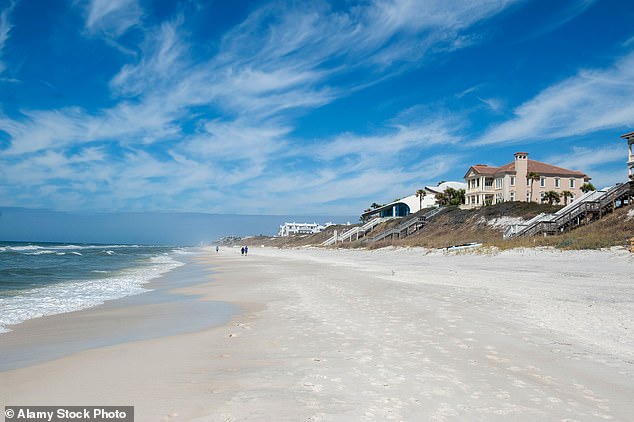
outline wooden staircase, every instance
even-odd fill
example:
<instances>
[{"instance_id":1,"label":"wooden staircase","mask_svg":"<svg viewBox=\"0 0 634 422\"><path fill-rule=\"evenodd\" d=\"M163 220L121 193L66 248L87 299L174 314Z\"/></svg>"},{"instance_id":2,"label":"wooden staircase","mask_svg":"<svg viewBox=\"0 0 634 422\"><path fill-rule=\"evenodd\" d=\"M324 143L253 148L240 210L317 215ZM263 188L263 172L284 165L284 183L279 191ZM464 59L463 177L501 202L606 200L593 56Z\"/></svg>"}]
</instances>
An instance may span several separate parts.
<instances>
[{"instance_id":1,"label":"wooden staircase","mask_svg":"<svg viewBox=\"0 0 634 422\"><path fill-rule=\"evenodd\" d=\"M592 222L603 217L617 208L633 204L634 192L634 180L624 183L620 183L612 187L598 191L588 192L572 203L563 208L554 214L542 214L523 224L509 226L504 233L504 238L533 236L538 234L551 235L561 233Z\"/></svg>"},{"instance_id":2,"label":"wooden staircase","mask_svg":"<svg viewBox=\"0 0 634 422\"><path fill-rule=\"evenodd\" d=\"M404 238L414 233L424 227L430 219L441 212L445 208L438 207L420 216L415 217L404 222L395 227L385 230L376 236L366 239L373 242L383 240L389 237L392 239L397 238Z\"/></svg>"}]
</instances>

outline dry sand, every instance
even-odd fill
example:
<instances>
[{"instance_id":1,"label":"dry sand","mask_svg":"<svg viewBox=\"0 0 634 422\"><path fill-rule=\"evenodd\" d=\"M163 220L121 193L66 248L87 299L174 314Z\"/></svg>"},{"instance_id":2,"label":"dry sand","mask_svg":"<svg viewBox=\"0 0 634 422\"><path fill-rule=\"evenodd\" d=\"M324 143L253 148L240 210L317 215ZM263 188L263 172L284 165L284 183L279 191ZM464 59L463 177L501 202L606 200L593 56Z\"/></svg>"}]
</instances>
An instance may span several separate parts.
<instances>
[{"instance_id":1,"label":"dry sand","mask_svg":"<svg viewBox=\"0 0 634 422\"><path fill-rule=\"evenodd\" d=\"M181 420L220 421L371 421L375 420L432 421L629 421L634 413L634 256L623 251L600 252L514 251L497 254L445 254L417 249L385 249L376 251L303 249L282 250L251 247L248 258L240 256L239 250L204 251L191 266L198 266L210 274L208 280L180 290L184 293L202 295L201 300L223 300L239 305L243 311L225 325L190 333L122 343L83 351L43 363L0 373L0 405L135 405L136 421ZM101 325L126 324L125 307L118 306L82 329L100 332ZM65 319L45 318L36 323L14 327L22 338L40 335ZM67 321L96 310L66 315ZM0 335L0 355L7 346Z\"/></svg>"}]
</instances>

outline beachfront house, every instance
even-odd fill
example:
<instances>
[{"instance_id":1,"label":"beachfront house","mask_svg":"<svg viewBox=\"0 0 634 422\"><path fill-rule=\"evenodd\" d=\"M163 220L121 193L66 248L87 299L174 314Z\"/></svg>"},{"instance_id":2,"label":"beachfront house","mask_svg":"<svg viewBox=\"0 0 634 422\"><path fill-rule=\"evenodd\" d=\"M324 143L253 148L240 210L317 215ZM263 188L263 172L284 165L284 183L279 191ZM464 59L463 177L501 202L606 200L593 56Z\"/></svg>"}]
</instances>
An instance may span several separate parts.
<instances>
[{"instance_id":1,"label":"beachfront house","mask_svg":"<svg viewBox=\"0 0 634 422\"><path fill-rule=\"evenodd\" d=\"M469 168L464 177L466 185L465 200L465 208L472 208L509 201L537 202L544 203L544 193L555 190L562 197L566 196L565 202L570 202L582 194L581 188L584 183L588 182L591 178L582 172L563 168L529 159L527 152L518 152L514 154L514 159L511 163L498 167L481 164L474 165Z\"/></svg>"},{"instance_id":2,"label":"beachfront house","mask_svg":"<svg viewBox=\"0 0 634 422\"><path fill-rule=\"evenodd\" d=\"M621 136L621 138L626 139L628 143L628 175L631 180L634 180L634 132L630 132Z\"/></svg>"},{"instance_id":3,"label":"beachfront house","mask_svg":"<svg viewBox=\"0 0 634 422\"><path fill-rule=\"evenodd\" d=\"M322 231L329 226L334 224L330 222L322 225L315 223L305 223L289 222L285 222L280 228L278 232L278 237L286 237L294 235L305 235L318 233Z\"/></svg>"},{"instance_id":4,"label":"beachfront house","mask_svg":"<svg viewBox=\"0 0 634 422\"><path fill-rule=\"evenodd\" d=\"M421 198L417 193L394 201L366 211L361 216L361 220L366 221L378 217L403 217L416 212L422 209L438 206L436 195L443 192L448 188L452 188L456 190L465 189L465 184L461 182L443 182L436 186L425 186L424 190L424 196Z\"/></svg>"}]
</instances>

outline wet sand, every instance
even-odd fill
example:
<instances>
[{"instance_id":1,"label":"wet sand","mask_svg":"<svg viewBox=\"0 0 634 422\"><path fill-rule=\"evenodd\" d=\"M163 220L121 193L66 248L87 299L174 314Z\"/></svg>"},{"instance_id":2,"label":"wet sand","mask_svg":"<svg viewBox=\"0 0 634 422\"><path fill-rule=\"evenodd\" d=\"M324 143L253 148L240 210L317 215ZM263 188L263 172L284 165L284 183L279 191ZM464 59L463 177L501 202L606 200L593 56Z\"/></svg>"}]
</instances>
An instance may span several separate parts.
<instances>
[{"instance_id":1,"label":"wet sand","mask_svg":"<svg viewBox=\"0 0 634 422\"><path fill-rule=\"evenodd\" d=\"M208 282L188 284L177 292L195 296L197 301L227 301L242 309L225 325L145 340L123 341L74 353L50 361L0 373L0 405L135 405L136 420L267 421L349 421L353 420L456 421L564 421L629 420L634 412L634 279L634 256L623 251L603 252L513 251L500 254L445 254L417 249L385 249L376 251L282 250L251 247L247 258L240 256L239 250L204 251L190 265L208 273ZM52 317L14 327L24 337L40 336L49 329L59 329L60 320ZM132 316L127 305L111 307L113 314L124 326L142 314L151 318L156 308L139 307ZM114 320L102 317L88 321L82 332L109 332L103 327ZM192 308L194 320L207 319ZM0 335L0 355L7 346Z\"/></svg>"}]
</instances>

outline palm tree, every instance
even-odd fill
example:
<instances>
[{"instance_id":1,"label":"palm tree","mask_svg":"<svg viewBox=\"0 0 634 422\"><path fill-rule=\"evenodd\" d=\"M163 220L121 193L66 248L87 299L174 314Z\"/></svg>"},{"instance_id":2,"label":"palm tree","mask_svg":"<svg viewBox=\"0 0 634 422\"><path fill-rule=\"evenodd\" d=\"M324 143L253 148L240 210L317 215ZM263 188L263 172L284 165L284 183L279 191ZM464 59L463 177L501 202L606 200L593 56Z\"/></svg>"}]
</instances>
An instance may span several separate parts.
<instances>
[{"instance_id":1,"label":"palm tree","mask_svg":"<svg viewBox=\"0 0 634 422\"><path fill-rule=\"evenodd\" d=\"M423 189L419 189L416 191L416 195L419 199L419 210L422 210L422 201L423 199L426 195L426 191Z\"/></svg>"},{"instance_id":2,"label":"palm tree","mask_svg":"<svg viewBox=\"0 0 634 422\"><path fill-rule=\"evenodd\" d=\"M369 206L373 209L376 209L381 207L382 206L375 202L373 203Z\"/></svg>"},{"instance_id":3,"label":"palm tree","mask_svg":"<svg viewBox=\"0 0 634 422\"><path fill-rule=\"evenodd\" d=\"M550 190L544 193L543 199L547 201L549 205L553 205L554 202L559 203L560 201L560 195L555 191Z\"/></svg>"},{"instance_id":4,"label":"palm tree","mask_svg":"<svg viewBox=\"0 0 634 422\"><path fill-rule=\"evenodd\" d=\"M537 181L541 179L541 176L535 172L529 172L527 175L527 180L530 184L530 193L529 197L530 201L528 202L532 202L533 196L533 187L534 181Z\"/></svg>"},{"instance_id":5,"label":"palm tree","mask_svg":"<svg viewBox=\"0 0 634 422\"><path fill-rule=\"evenodd\" d=\"M590 191L595 191L596 189L592 183L588 182L586 182L580 188L583 193L586 193Z\"/></svg>"},{"instance_id":6,"label":"palm tree","mask_svg":"<svg viewBox=\"0 0 634 422\"><path fill-rule=\"evenodd\" d=\"M464 203L465 197L465 190L461 189L457 190L452 188L447 188L445 191L436 195L436 199L439 205L442 206L460 205Z\"/></svg>"},{"instance_id":7,"label":"palm tree","mask_svg":"<svg viewBox=\"0 0 634 422\"><path fill-rule=\"evenodd\" d=\"M564 199L564 205L567 205L568 203L568 198L573 196L573 193L569 191L566 190L566 191L561 192L561 195Z\"/></svg>"}]
</instances>

